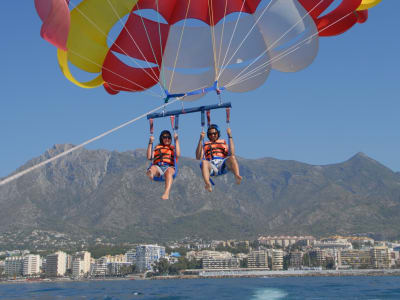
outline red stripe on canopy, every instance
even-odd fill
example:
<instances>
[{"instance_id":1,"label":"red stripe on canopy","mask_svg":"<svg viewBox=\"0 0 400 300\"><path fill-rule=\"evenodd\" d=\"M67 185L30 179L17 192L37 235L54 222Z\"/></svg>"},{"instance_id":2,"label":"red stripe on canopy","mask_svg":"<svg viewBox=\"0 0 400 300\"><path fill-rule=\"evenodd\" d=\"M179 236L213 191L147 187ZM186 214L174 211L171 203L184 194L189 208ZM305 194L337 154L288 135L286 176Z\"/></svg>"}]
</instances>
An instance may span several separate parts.
<instances>
[{"instance_id":1,"label":"red stripe on canopy","mask_svg":"<svg viewBox=\"0 0 400 300\"><path fill-rule=\"evenodd\" d=\"M343 0L335 9L323 16L320 16L332 3L335 0L325 0L320 4L318 3L322 0L298 0L308 12L315 8L310 14L313 18L316 24L321 36L332 36L340 34L346 31L352 27L358 21L358 17L356 13L356 9L360 6L362 0Z\"/></svg>"},{"instance_id":2,"label":"red stripe on canopy","mask_svg":"<svg viewBox=\"0 0 400 300\"><path fill-rule=\"evenodd\" d=\"M123 29L111 48L111 51L113 51L130 56L130 57L161 65L162 55L168 37L169 25L155 22L132 13L131 13ZM159 32L161 32L161 46L160 43L160 36Z\"/></svg>"},{"instance_id":3,"label":"red stripe on canopy","mask_svg":"<svg viewBox=\"0 0 400 300\"><path fill-rule=\"evenodd\" d=\"M187 18L198 19L210 25L214 25L227 15L234 12L239 12L243 6L242 12L247 13L254 13L261 0L162 0L158 0L158 10L157 7L157 2L154 0L139 0L139 1L133 10L146 9L152 9L159 12L168 23L172 25ZM210 18L210 13L212 10L212 18ZM226 3L227 4L226 11L225 9ZM246 3L243 5L243 1Z\"/></svg>"},{"instance_id":4,"label":"red stripe on canopy","mask_svg":"<svg viewBox=\"0 0 400 300\"><path fill-rule=\"evenodd\" d=\"M111 51L109 51L103 64L102 75L103 79L109 86L112 90L117 91L142 91L148 89L157 84L159 76L159 72L158 67L152 68L136 68L128 66L124 63L119 60Z\"/></svg>"}]
</instances>

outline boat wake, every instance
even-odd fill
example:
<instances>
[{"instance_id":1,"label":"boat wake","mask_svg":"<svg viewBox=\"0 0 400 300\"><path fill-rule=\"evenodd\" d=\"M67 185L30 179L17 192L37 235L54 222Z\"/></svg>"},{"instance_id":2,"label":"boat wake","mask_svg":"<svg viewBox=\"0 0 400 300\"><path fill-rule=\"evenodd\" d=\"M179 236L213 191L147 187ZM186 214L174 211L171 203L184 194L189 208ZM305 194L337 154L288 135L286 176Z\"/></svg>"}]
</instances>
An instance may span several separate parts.
<instances>
[{"instance_id":1,"label":"boat wake","mask_svg":"<svg viewBox=\"0 0 400 300\"><path fill-rule=\"evenodd\" d=\"M252 300L275 300L284 299L288 294L284 291L279 289L271 288L262 288L264 289L259 289L256 291L251 299Z\"/></svg>"}]
</instances>

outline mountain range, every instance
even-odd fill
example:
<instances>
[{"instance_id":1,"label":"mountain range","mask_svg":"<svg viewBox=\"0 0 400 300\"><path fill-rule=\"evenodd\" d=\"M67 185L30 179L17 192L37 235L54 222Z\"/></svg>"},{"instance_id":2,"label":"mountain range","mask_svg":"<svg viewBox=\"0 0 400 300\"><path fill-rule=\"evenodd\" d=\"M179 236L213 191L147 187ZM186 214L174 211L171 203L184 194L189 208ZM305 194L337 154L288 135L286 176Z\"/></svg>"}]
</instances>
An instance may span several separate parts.
<instances>
[{"instance_id":1,"label":"mountain range","mask_svg":"<svg viewBox=\"0 0 400 300\"><path fill-rule=\"evenodd\" d=\"M378 238L398 238L400 234L400 175L362 153L358 153L345 162L321 166L271 158L251 159L238 158L241 173L244 178L241 185L236 185L233 176L229 174L215 179L216 184L212 193L205 191L199 168L199 162L193 159L182 157L179 162L179 174L174 182L169 201L160 200L164 183L151 182L144 174L148 164L143 149L124 152L101 150L88 150L83 148L26 175L0 188L0 233L12 230L51 230L77 236L104 236L119 242L164 241L193 236L210 239L251 238L260 235L287 234L324 236L334 234L365 234ZM75 146L68 144L54 146L39 157L33 159L15 171L20 171L58 154Z\"/></svg>"}]
</instances>

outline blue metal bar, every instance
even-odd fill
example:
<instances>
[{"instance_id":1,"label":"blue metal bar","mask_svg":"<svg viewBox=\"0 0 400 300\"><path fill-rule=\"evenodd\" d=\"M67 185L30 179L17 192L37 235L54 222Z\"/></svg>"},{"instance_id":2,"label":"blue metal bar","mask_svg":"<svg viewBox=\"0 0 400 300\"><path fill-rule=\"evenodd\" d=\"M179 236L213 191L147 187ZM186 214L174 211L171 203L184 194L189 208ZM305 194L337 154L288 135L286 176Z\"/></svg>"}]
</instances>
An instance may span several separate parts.
<instances>
[{"instance_id":1,"label":"blue metal bar","mask_svg":"<svg viewBox=\"0 0 400 300\"><path fill-rule=\"evenodd\" d=\"M164 118L162 117L173 116L177 116L177 115L193 113L198 112L204 112L204 111L217 109L224 108L230 108L232 107L230 102L218 104L213 105L203 106L191 108L179 109L181 110L166 111L162 113L154 113L147 115L147 119Z\"/></svg>"}]
</instances>

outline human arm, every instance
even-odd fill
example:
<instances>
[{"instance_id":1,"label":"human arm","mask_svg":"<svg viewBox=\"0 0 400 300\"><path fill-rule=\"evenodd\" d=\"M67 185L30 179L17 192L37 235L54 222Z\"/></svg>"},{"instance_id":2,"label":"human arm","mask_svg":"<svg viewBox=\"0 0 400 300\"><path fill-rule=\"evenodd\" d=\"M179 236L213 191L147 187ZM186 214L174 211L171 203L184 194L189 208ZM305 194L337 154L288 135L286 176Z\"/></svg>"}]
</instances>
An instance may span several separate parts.
<instances>
[{"instance_id":1,"label":"human arm","mask_svg":"<svg viewBox=\"0 0 400 300\"><path fill-rule=\"evenodd\" d=\"M229 151L231 156L235 156L235 148L232 136L231 129L229 128L227 128L227 132L229 143L229 147L230 145Z\"/></svg>"},{"instance_id":2,"label":"human arm","mask_svg":"<svg viewBox=\"0 0 400 300\"><path fill-rule=\"evenodd\" d=\"M196 149L196 159L200 161L203 156L204 149L203 148L203 141L205 136L205 132L203 130L200 135L199 141Z\"/></svg>"},{"instance_id":3,"label":"human arm","mask_svg":"<svg viewBox=\"0 0 400 300\"><path fill-rule=\"evenodd\" d=\"M180 145L178 137L178 134L176 133L174 134L175 148L175 152L176 158L179 158L181 153L180 152Z\"/></svg>"},{"instance_id":4,"label":"human arm","mask_svg":"<svg viewBox=\"0 0 400 300\"><path fill-rule=\"evenodd\" d=\"M150 138L147 149L147 159L150 160L152 159L152 152L153 148L154 136L150 136Z\"/></svg>"}]
</instances>

